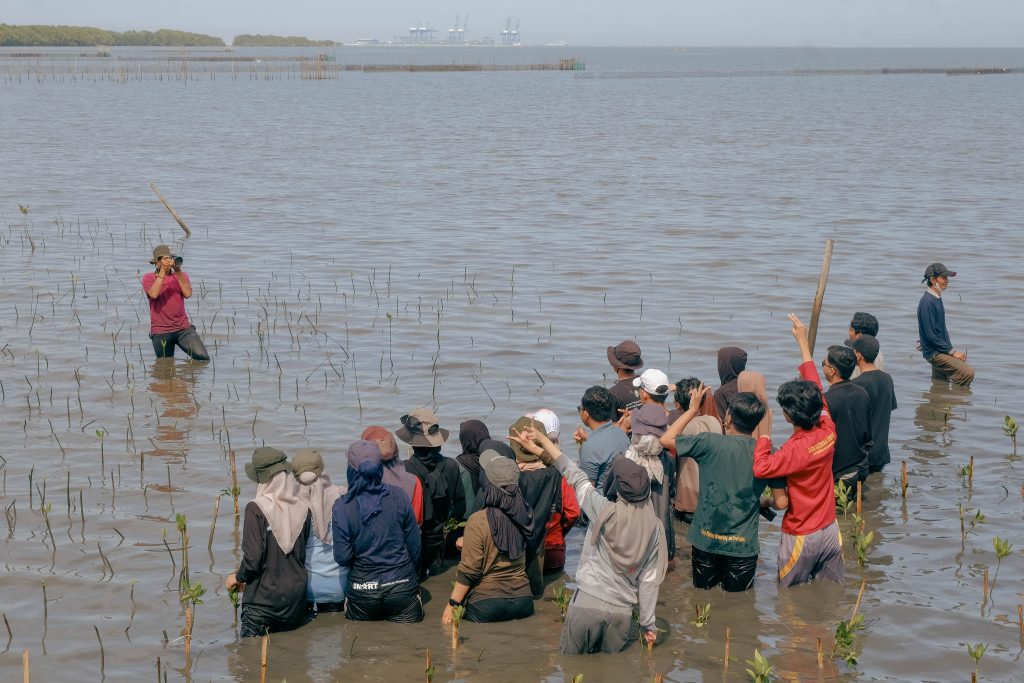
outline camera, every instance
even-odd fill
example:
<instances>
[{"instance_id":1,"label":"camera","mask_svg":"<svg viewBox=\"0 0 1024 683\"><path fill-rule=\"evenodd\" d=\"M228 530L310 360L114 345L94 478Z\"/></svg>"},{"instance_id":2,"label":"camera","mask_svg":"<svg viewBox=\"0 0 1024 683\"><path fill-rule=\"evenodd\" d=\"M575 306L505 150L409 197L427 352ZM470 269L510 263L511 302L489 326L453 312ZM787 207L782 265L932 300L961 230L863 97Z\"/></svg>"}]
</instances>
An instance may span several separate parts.
<instances>
[{"instance_id":1,"label":"camera","mask_svg":"<svg viewBox=\"0 0 1024 683\"><path fill-rule=\"evenodd\" d=\"M183 263L183 258L184 257L175 255L174 257L173 255L174 265L176 268L180 268Z\"/></svg>"}]
</instances>

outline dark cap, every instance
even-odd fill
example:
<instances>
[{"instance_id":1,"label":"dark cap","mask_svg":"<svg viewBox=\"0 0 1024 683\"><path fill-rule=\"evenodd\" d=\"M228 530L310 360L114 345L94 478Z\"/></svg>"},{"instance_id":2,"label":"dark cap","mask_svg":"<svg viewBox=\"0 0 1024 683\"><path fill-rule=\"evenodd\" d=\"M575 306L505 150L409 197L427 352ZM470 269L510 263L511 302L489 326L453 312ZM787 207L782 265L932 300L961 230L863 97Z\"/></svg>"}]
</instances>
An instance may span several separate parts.
<instances>
[{"instance_id":1,"label":"dark cap","mask_svg":"<svg viewBox=\"0 0 1024 683\"><path fill-rule=\"evenodd\" d=\"M880 345L876 338L871 335L863 334L855 340L847 339L844 344L860 354L868 363L873 363L877 357L880 349Z\"/></svg>"},{"instance_id":2,"label":"dark cap","mask_svg":"<svg viewBox=\"0 0 1024 683\"><path fill-rule=\"evenodd\" d=\"M293 469L285 455L282 451L266 446L255 449L250 462L245 464L244 468L247 476L253 481L259 484L267 483L276 473Z\"/></svg>"},{"instance_id":3,"label":"dark cap","mask_svg":"<svg viewBox=\"0 0 1024 683\"><path fill-rule=\"evenodd\" d=\"M927 282L931 278L944 276L949 277L955 277L957 273L948 269L941 263L936 262L927 267L924 274L923 282Z\"/></svg>"},{"instance_id":4,"label":"dark cap","mask_svg":"<svg viewBox=\"0 0 1024 683\"><path fill-rule=\"evenodd\" d=\"M609 346L607 349L607 356L610 363L614 368L629 370L638 370L643 367L644 363L641 357L641 350L637 343L631 340L625 340L613 347Z\"/></svg>"}]
</instances>

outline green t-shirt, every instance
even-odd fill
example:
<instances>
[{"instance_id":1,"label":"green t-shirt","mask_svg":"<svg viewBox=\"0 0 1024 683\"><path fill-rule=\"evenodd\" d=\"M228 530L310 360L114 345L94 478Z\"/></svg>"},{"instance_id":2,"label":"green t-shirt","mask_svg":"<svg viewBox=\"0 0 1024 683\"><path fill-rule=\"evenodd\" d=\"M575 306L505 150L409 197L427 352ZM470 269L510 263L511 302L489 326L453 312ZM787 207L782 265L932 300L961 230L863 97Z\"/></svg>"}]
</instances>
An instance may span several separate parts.
<instances>
[{"instance_id":1,"label":"green t-shirt","mask_svg":"<svg viewBox=\"0 0 1024 683\"><path fill-rule=\"evenodd\" d=\"M759 497L767 484L777 489L785 486L784 480L762 480L754 477L752 469L755 440L741 435L725 435L706 432L691 436L679 436L676 441L676 454L693 458L699 466L699 499L688 537L693 546L706 552L738 557L754 556L758 554Z\"/></svg>"}]
</instances>

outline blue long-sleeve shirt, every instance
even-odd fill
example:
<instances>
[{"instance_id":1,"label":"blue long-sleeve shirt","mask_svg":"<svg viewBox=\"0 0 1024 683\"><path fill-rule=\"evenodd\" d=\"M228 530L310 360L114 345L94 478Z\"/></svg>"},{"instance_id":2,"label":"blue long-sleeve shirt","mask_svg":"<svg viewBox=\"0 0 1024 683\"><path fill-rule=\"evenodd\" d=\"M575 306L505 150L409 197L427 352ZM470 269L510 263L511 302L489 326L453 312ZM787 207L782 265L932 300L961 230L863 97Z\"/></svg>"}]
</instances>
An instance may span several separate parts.
<instances>
[{"instance_id":1,"label":"blue long-sleeve shirt","mask_svg":"<svg viewBox=\"0 0 1024 683\"><path fill-rule=\"evenodd\" d=\"M949 336L945 321L944 305L940 297L936 296L930 291L926 291L921 297L917 312L920 342L923 358L930 360L935 353L950 353L953 349Z\"/></svg>"},{"instance_id":2,"label":"blue long-sleeve shirt","mask_svg":"<svg viewBox=\"0 0 1024 683\"><path fill-rule=\"evenodd\" d=\"M361 523L356 500L346 503L343 496L335 502L332 513L333 551L335 560L340 566L351 568L348 580L352 583L374 580L382 583L417 575L416 569L420 561L421 544L420 531L409 499L400 488L385 484L388 490L382 501L382 509L365 523Z\"/></svg>"},{"instance_id":3,"label":"blue long-sleeve shirt","mask_svg":"<svg viewBox=\"0 0 1024 683\"><path fill-rule=\"evenodd\" d=\"M603 491L604 484L608 469L614 457L623 453L630 445L629 439L619 427L611 422L607 422L593 431L581 448L579 460L579 467L599 491Z\"/></svg>"}]
</instances>

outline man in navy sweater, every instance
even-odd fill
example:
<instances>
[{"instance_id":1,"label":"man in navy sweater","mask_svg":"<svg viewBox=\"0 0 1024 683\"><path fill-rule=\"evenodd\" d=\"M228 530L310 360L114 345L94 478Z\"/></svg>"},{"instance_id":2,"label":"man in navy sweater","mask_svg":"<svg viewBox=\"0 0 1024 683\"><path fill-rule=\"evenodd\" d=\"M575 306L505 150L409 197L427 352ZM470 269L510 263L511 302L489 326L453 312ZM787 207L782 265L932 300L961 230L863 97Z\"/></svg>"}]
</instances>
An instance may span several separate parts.
<instances>
[{"instance_id":1,"label":"man in navy sweater","mask_svg":"<svg viewBox=\"0 0 1024 683\"><path fill-rule=\"evenodd\" d=\"M925 271L923 282L928 284L928 288L920 300L917 313L920 345L923 356L932 366L934 379L951 382L961 386L969 386L974 378L974 370L967 362L966 352L954 349L951 343L945 321L944 305L941 299L942 293L948 286L950 277L955 277L957 273L947 269L942 263L932 263Z\"/></svg>"}]
</instances>

